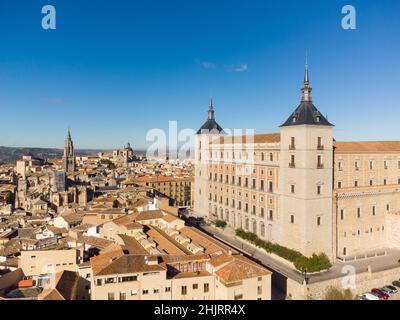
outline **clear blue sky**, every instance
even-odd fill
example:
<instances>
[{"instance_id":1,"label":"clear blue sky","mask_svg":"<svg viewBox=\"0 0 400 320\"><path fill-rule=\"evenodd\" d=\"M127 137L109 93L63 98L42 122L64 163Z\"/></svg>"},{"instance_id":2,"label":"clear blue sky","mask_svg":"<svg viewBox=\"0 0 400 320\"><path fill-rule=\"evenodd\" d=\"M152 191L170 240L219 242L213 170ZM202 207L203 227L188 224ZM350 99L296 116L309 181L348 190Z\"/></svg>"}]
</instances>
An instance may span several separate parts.
<instances>
[{"instance_id":1,"label":"clear blue sky","mask_svg":"<svg viewBox=\"0 0 400 320\"><path fill-rule=\"evenodd\" d=\"M154 0L150 1L118 0L109 1L32 0L10 1L0 0L0 145L14 146L61 147L69 125L77 148L112 148L122 146L128 139L137 148L144 148L146 132L153 128L167 128L169 120L177 120L179 129L189 128L198 129L205 120L210 96L214 97L217 121L225 128L254 128L256 132L275 132L299 103L306 51L308 51L315 105L336 125L335 138L341 140L398 140L400 136L400 0L354 0L348 1L326 0L311 1L223 0ZM48 3L57 8L57 28L54 32L41 29L41 7ZM341 25L341 7L350 3L357 8L357 31L342 30Z\"/></svg>"}]
</instances>

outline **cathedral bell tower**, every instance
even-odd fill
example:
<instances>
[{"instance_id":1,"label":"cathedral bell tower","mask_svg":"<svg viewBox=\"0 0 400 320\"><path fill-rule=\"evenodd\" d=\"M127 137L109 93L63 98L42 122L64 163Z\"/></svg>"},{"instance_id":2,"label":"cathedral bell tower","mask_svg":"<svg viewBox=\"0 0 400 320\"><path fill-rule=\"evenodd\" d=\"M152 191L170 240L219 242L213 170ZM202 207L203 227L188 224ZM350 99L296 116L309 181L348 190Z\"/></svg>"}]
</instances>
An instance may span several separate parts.
<instances>
[{"instance_id":1,"label":"cathedral bell tower","mask_svg":"<svg viewBox=\"0 0 400 320\"><path fill-rule=\"evenodd\" d=\"M76 163L74 151L74 147L69 128L68 131L67 137L64 142L63 166L64 172L68 175L73 175L76 169Z\"/></svg>"}]
</instances>

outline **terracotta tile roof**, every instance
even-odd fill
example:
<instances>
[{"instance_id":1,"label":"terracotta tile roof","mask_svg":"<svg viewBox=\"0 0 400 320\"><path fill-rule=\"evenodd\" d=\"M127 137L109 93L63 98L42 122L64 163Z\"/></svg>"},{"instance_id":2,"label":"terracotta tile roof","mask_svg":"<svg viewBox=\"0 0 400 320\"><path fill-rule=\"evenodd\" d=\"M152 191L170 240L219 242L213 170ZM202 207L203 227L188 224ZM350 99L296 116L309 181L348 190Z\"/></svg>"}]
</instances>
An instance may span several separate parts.
<instances>
[{"instance_id":1,"label":"terracotta tile roof","mask_svg":"<svg viewBox=\"0 0 400 320\"><path fill-rule=\"evenodd\" d=\"M245 279L263 276L271 275L271 272L264 268L258 265L246 258L242 256L229 256L232 258L226 264L221 267L214 273L218 276L227 284L241 281Z\"/></svg>"},{"instance_id":2,"label":"terracotta tile roof","mask_svg":"<svg viewBox=\"0 0 400 320\"><path fill-rule=\"evenodd\" d=\"M192 242L204 248L206 254L210 254L212 255L220 253L224 253L226 254L230 251L236 254L236 251L204 233L194 228L185 226L180 230L181 234L186 236L192 240Z\"/></svg>"},{"instance_id":3,"label":"terracotta tile roof","mask_svg":"<svg viewBox=\"0 0 400 320\"><path fill-rule=\"evenodd\" d=\"M98 237L90 236L80 235L77 240L78 243L84 243L100 249L104 249L114 243L113 241Z\"/></svg>"},{"instance_id":4,"label":"terracotta tile roof","mask_svg":"<svg viewBox=\"0 0 400 320\"><path fill-rule=\"evenodd\" d=\"M153 230L154 229L165 238L165 239L187 255L192 255L193 253L188 250L184 245L182 245L178 242L172 237L170 236L164 231L158 228L159 227L152 226Z\"/></svg>"},{"instance_id":5,"label":"terracotta tile roof","mask_svg":"<svg viewBox=\"0 0 400 320\"><path fill-rule=\"evenodd\" d=\"M144 227L139 223L134 221L137 215L132 214L128 214L112 220L115 224L126 227L128 230L137 229L141 229Z\"/></svg>"},{"instance_id":6,"label":"terracotta tile roof","mask_svg":"<svg viewBox=\"0 0 400 320\"><path fill-rule=\"evenodd\" d=\"M211 274L209 272L205 271L200 271L198 272L180 272L176 274L169 278L177 279L190 278L195 278L207 276L211 276Z\"/></svg>"},{"instance_id":7,"label":"terracotta tile roof","mask_svg":"<svg viewBox=\"0 0 400 320\"><path fill-rule=\"evenodd\" d=\"M128 274L133 273L146 272L165 271L166 269L158 264L147 264L145 257L150 261L154 259L159 259L153 256L154 257L143 255L124 255L111 262L108 266L104 268L100 271L96 273L97 276L102 275Z\"/></svg>"},{"instance_id":8,"label":"terracotta tile roof","mask_svg":"<svg viewBox=\"0 0 400 320\"><path fill-rule=\"evenodd\" d=\"M117 235L121 238L124 243L122 246L123 249L128 251L130 255L131 254L144 254L144 255L148 254L147 250L143 248L143 246L134 238L133 237L121 234Z\"/></svg>"},{"instance_id":9,"label":"terracotta tile roof","mask_svg":"<svg viewBox=\"0 0 400 320\"><path fill-rule=\"evenodd\" d=\"M79 278L79 274L77 272L67 271L63 271L55 275L57 276L55 280L56 284L55 289L46 289L40 294L38 298L42 300L75 300L76 297Z\"/></svg>"},{"instance_id":10,"label":"terracotta tile roof","mask_svg":"<svg viewBox=\"0 0 400 320\"><path fill-rule=\"evenodd\" d=\"M150 226L148 231L145 233L149 236L157 243L158 247L165 251L167 254L172 255L186 255L184 254L186 253L173 243L171 242L159 232L154 228Z\"/></svg>"},{"instance_id":11,"label":"terracotta tile roof","mask_svg":"<svg viewBox=\"0 0 400 320\"><path fill-rule=\"evenodd\" d=\"M256 134L253 136L246 135L240 136L227 136L216 139L215 139L210 143L213 144L225 144L240 143L244 144L249 143L279 143L280 141L280 133L273 133L271 134Z\"/></svg>"},{"instance_id":12,"label":"terracotta tile roof","mask_svg":"<svg viewBox=\"0 0 400 320\"><path fill-rule=\"evenodd\" d=\"M170 214L166 214L162 219L167 222L169 223L174 221L179 219L178 218L178 217L175 216Z\"/></svg>"},{"instance_id":13,"label":"terracotta tile roof","mask_svg":"<svg viewBox=\"0 0 400 320\"><path fill-rule=\"evenodd\" d=\"M158 219L163 217L164 215L161 210L150 210L148 211L143 211L138 214L135 219L137 221L149 220L154 219Z\"/></svg>"},{"instance_id":14,"label":"terracotta tile roof","mask_svg":"<svg viewBox=\"0 0 400 320\"><path fill-rule=\"evenodd\" d=\"M191 177L177 177L157 176L144 176L142 177L138 177L133 180L135 182L156 182L154 183L161 182L193 182L195 178Z\"/></svg>"},{"instance_id":15,"label":"terracotta tile roof","mask_svg":"<svg viewBox=\"0 0 400 320\"><path fill-rule=\"evenodd\" d=\"M93 273L95 274L107 266L112 263L113 260L123 255L124 254L122 250L115 250L117 251L112 251L93 257L90 258L90 262L92 267Z\"/></svg>"},{"instance_id":16,"label":"terracotta tile roof","mask_svg":"<svg viewBox=\"0 0 400 320\"><path fill-rule=\"evenodd\" d=\"M400 152L400 141L369 141L347 142L342 142L334 141L335 151L338 153L372 153L389 152L393 152L395 153Z\"/></svg>"}]
</instances>

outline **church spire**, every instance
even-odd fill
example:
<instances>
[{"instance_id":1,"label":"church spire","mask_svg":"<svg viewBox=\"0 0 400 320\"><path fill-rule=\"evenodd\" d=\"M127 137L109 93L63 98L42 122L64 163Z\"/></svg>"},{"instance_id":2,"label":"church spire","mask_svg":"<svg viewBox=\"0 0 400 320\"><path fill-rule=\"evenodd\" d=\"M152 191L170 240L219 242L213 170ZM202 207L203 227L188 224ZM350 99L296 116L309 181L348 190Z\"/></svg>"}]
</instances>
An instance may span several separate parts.
<instances>
[{"instance_id":1,"label":"church spire","mask_svg":"<svg viewBox=\"0 0 400 320\"><path fill-rule=\"evenodd\" d=\"M214 116L213 101L212 97L211 96L210 103L210 104L208 112L208 120L215 120Z\"/></svg>"},{"instance_id":2,"label":"church spire","mask_svg":"<svg viewBox=\"0 0 400 320\"><path fill-rule=\"evenodd\" d=\"M307 57L306 58L305 72L304 79L304 83L302 89L301 88L302 93L302 97L301 101L304 102L312 102L312 97L311 92L312 94L312 89L310 85L309 76L308 64Z\"/></svg>"}]
</instances>

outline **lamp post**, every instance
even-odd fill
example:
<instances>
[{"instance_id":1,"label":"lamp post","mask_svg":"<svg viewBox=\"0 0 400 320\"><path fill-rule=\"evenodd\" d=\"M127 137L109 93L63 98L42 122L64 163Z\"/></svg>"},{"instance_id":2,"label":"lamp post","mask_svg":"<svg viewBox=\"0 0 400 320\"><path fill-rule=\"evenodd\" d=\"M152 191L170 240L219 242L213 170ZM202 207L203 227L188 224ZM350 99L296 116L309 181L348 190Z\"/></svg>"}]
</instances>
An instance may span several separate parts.
<instances>
[{"instance_id":1,"label":"lamp post","mask_svg":"<svg viewBox=\"0 0 400 320\"><path fill-rule=\"evenodd\" d=\"M304 277L304 284L306 284L307 286L308 282L307 273L307 268L305 268L303 273Z\"/></svg>"}]
</instances>

